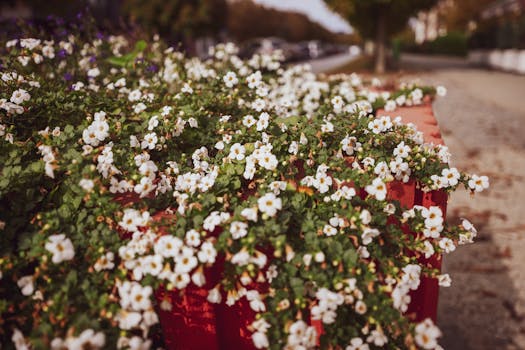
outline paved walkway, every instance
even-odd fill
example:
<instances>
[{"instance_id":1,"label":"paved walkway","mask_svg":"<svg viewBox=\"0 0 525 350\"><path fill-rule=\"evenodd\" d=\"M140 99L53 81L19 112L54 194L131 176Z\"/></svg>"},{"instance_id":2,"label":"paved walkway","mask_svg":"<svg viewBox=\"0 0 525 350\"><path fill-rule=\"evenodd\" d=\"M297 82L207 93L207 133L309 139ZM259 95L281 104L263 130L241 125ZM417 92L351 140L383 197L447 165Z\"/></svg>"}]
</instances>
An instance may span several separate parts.
<instances>
[{"instance_id":1,"label":"paved walkway","mask_svg":"<svg viewBox=\"0 0 525 350\"><path fill-rule=\"evenodd\" d=\"M467 191L459 191L452 196L449 203L448 220L457 223L462 216L470 219L478 229L479 235L476 244L460 247L453 253L444 258L444 271L450 273L453 279L452 288L441 288L439 305L438 322L445 335L441 342L445 349L464 350L525 349L525 76L469 68L454 61L448 65L446 59L429 59L403 56L402 67L428 71L404 77L404 81L416 77L425 82L446 85L449 95L434 102L434 109L445 142L453 154L453 164L462 170L490 176L491 189L472 198Z\"/></svg>"},{"instance_id":2,"label":"paved walkway","mask_svg":"<svg viewBox=\"0 0 525 350\"><path fill-rule=\"evenodd\" d=\"M317 59L311 60L308 62L312 67L312 71L315 73L320 73L330 71L342 66L358 58L360 55L352 55L348 53L342 53L340 54L334 55Z\"/></svg>"}]
</instances>

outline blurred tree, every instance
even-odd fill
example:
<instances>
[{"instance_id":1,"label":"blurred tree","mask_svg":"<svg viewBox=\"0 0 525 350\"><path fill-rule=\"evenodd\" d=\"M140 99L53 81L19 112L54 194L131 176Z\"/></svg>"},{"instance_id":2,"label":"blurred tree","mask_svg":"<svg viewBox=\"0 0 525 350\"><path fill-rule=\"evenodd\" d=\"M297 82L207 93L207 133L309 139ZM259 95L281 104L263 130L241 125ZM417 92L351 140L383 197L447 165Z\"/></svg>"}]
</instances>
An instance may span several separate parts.
<instances>
[{"instance_id":1,"label":"blurred tree","mask_svg":"<svg viewBox=\"0 0 525 350\"><path fill-rule=\"evenodd\" d=\"M311 21L308 17L302 14L293 12L285 12L261 6L250 0L233 0L229 2L227 29L230 35L236 40L241 41L260 37L277 36L289 41L295 42L306 40L314 40L335 41L336 35L323 27L319 24Z\"/></svg>"},{"instance_id":2,"label":"blurred tree","mask_svg":"<svg viewBox=\"0 0 525 350\"><path fill-rule=\"evenodd\" d=\"M480 20L481 12L490 4L495 0L442 0L440 5L440 14L443 19L448 30L453 31L470 31L470 25L479 21Z\"/></svg>"},{"instance_id":3,"label":"blurred tree","mask_svg":"<svg viewBox=\"0 0 525 350\"><path fill-rule=\"evenodd\" d=\"M325 0L331 7L348 19L352 26L357 29L364 39L373 39L375 42L375 73L383 73L385 70L386 54L386 41L395 34L404 29L410 17L422 10L428 9L435 5L438 0Z\"/></svg>"},{"instance_id":4,"label":"blurred tree","mask_svg":"<svg viewBox=\"0 0 525 350\"><path fill-rule=\"evenodd\" d=\"M189 41L193 38L204 36L214 36L222 30L226 24L227 12L227 0L150 0L146 1L140 0L121 0L121 7L123 15L135 22L139 24L147 30L158 33L166 38L173 39L177 41Z\"/></svg>"},{"instance_id":5,"label":"blurred tree","mask_svg":"<svg viewBox=\"0 0 525 350\"><path fill-rule=\"evenodd\" d=\"M12 6L19 4L27 6L31 9L33 18L38 19L44 18L50 15L59 16L59 17L68 18L73 16L88 6L88 0L79 0L75 1L65 0L5 0L5 3Z\"/></svg>"}]
</instances>

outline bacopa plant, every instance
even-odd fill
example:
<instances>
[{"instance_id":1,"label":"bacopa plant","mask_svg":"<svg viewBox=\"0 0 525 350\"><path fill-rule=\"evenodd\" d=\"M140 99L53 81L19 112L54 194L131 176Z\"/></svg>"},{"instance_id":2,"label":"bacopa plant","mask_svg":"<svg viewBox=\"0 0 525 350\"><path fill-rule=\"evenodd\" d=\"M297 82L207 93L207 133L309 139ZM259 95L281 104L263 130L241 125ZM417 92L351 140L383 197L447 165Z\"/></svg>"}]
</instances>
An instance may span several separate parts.
<instances>
[{"instance_id":1,"label":"bacopa plant","mask_svg":"<svg viewBox=\"0 0 525 350\"><path fill-rule=\"evenodd\" d=\"M438 348L439 329L429 319L415 324L406 312L412 290L417 289L423 276L435 278L448 285L451 278L418 262L418 257L452 252L458 244L471 243L477 232L467 220L455 226L447 224L439 207L404 207L389 197L388 183L415 181L423 191L453 191L460 185L476 193L488 187L487 177L462 173L449 166L450 155L446 147L423 143L423 133L393 117L374 117L375 109L417 104L433 97L437 89L409 84L389 93L353 74L319 80L306 66L282 67L278 55L256 55L246 62L238 58L233 44L219 45L210 51L209 59L188 58L157 40L132 43L120 35L85 39L85 34L61 39L29 38L5 41L1 61L0 102L0 313L0 338L5 347L42 349L117 348L141 349L162 346L157 310L171 310L171 303L154 299L158 288L183 293L188 286L207 288L208 302L234 305L245 298L256 315L251 326L254 347L274 349L359 349ZM220 263L220 278L211 287L205 272ZM311 324L310 319L321 321L324 331L321 336Z\"/></svg>"}]
</instances>

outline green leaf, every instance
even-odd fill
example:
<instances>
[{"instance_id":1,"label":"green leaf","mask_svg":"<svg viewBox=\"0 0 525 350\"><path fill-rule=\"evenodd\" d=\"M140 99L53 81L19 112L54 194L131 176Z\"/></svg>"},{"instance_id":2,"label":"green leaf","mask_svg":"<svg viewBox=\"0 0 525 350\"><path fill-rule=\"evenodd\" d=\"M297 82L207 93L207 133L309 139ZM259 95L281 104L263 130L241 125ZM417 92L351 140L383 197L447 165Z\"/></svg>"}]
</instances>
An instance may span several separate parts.
<instances>
[{"instance_id":1,"label":"green leaf","mask_svg":"<svg viewBox=\"0 0 525 350\"><path fill-rule=\"evenodd\" d=\"M142 40L140 40L136 42L134 52L140 52L144 51L147 47L147 45L146 41Z\"/></svg>"},{"instance_id":2,"label":"green leaf","mask_svg":"<svg viewBox=\"0 0 525 350\"><path fill-rule=\"evenodd\" d=\"M356 264L358 256L357 251L353 248L348 248L343 254L343 260L345 264L346 267L352 267Z\"/></svg>"}]
</instances>

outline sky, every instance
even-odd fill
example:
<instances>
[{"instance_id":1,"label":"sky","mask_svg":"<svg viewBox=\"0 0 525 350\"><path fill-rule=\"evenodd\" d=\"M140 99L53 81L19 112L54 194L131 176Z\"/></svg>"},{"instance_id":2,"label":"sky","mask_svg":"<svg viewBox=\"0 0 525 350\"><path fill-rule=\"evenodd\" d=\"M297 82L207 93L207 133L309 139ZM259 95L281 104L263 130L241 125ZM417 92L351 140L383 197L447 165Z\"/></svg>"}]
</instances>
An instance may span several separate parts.
<instances>
[{"instance_id":1,"label":"sky","mask_svg":"<svg viewBox=\"0 0 525 350\"><path fill-rule=\"evenodd\" d=\"M350 33L353 31L351 26L340 16L329 9L323 0L254 0L256 3L277 9L297 12L302 13L309 17L311 20L319 23L328 29L335 32Z\"/></svg>"}]
</instances>

